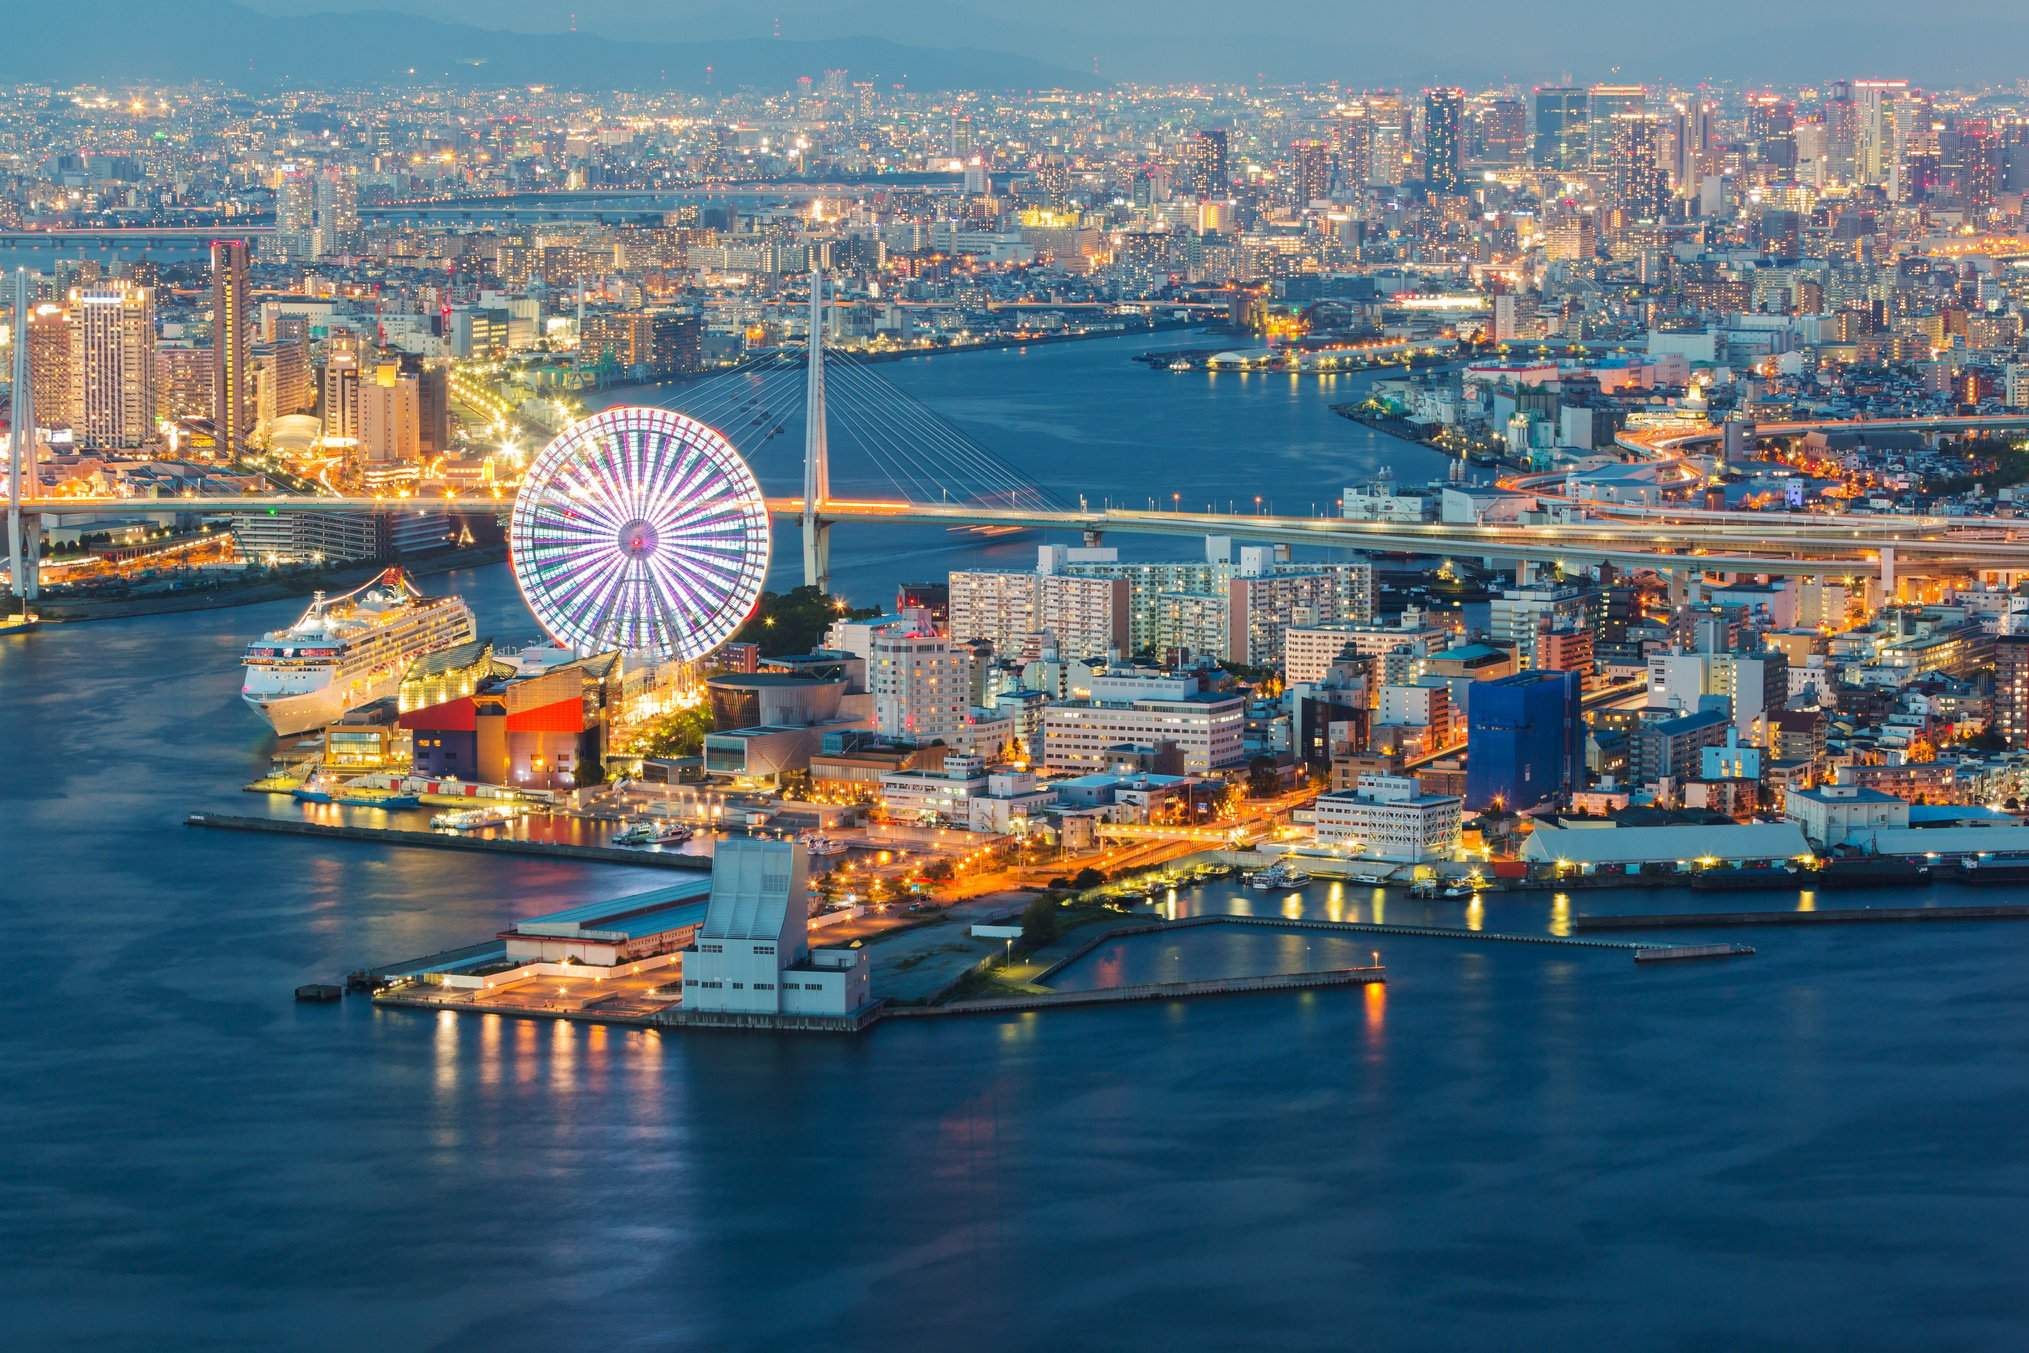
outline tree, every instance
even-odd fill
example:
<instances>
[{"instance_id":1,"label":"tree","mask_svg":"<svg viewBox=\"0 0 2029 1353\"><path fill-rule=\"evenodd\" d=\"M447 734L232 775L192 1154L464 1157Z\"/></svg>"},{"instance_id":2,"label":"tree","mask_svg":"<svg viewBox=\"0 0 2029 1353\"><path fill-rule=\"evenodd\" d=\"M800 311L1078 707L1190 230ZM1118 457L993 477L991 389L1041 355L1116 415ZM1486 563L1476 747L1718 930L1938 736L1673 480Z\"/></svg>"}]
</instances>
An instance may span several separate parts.
<instances>
[{"instance_id":1,"label":"tree","mask_svg":"<svg viewBox=\"0 0 2029 1353\"><path fill-rule=\"evenodd\" d=\"M783 593L763 592L755 611L734 636L736 641L757 643L766 653L789 654L810 652L821 644L828 626L838 618L865 619L881 614L878 608L849 609L843 601L808 584Z\"/></svg>"},{"instance_id":2,"label":"tree","mask_svg":"<svg viewBox=\"0 0 2029 1353\"><path fill-rule=\"evenodd\" d=\"M1055 939L1058 933L1058 911L1055 902L1046 896L1039 896L1030 902L1021 915L1022 939L1024 944L1032 948L1046 944Z\"/></svg>"},{"instance_id":3,"label":"tree","mask_svg":"<svg viewBox=\"0 0 2029 1353\"><path fill-rule=\"evenodd\" d=\"M1078 871L1071 881L1071 886L1081 890L1087 890L1101 885L1107 880L1104 872L1092 866L1086 866Z\"/></svg>"},{"instance_id":4,"label":"tree","mask_svg":"<svg viewBox=\"0 0 2029 1353\"><path fill-rule=\"evenodd\" d=\"M1248 771L1248 792L1250 797L1267 798L1275 796L1281 788L1281 777L1276 763L1273 758L1264 755L1255 757L1250 763Z\"/></svg>"}]
</instances>

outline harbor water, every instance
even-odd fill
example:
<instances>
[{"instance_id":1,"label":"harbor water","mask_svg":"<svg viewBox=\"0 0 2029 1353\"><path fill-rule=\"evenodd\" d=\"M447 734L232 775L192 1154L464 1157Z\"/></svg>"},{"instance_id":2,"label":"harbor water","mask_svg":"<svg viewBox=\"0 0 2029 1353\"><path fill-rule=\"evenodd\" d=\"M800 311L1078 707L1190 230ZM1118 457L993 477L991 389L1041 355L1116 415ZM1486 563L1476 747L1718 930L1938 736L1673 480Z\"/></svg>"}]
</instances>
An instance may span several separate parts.
<instances>
[{"instance_id":1,"label":"harbor water","mask_svg":"<svg viewBox=\"0 0 2029 1353\"><path fill-rule=\"evenodd\" d=\"M1 990L0 1329L9 1350L819 1350L1064 1349L2016 1349L2029 1317L2024 1121L2029 1121L2029 927L2005 922L1761 929L1752 959L1636 966L1626 951L1454 939L1207 928L1096 950L1062 978L1087 985L1360 964L1379 951L1388 985L887 1024L859 1038L642 1032L290 1000L294 985L483 938L519 917L664 885L666 872L184 829L184 813L261 811L238 787L265 770L272 741L237 696L240 650L299 606L284 604L69 626L0 641L0 889L13 961ZM980 435L1144 495L1185 474L1216 494L1260 476L1304 497L1392 454L1405 478L1426 472L1323 407L1338 393L1145 371L1099 342L892 366L889 373ZM1222 908L1552 935L1560 903L1544 893L1426 904L1365 889L1260 895L1223 883L1176 899L1179 915ZM848 586L867 595L982 548L934 541L906 559L844 531ZM503 640L531 632L503 568L446 578ZM1569 897L1580 910L1692 911L1708 894L1633 891ZM1951 899L1940 890L1859 897L1881 905ZM1798 905L1800 898L1754 893L1734 905Z\"/></svg>"}]
</instances>

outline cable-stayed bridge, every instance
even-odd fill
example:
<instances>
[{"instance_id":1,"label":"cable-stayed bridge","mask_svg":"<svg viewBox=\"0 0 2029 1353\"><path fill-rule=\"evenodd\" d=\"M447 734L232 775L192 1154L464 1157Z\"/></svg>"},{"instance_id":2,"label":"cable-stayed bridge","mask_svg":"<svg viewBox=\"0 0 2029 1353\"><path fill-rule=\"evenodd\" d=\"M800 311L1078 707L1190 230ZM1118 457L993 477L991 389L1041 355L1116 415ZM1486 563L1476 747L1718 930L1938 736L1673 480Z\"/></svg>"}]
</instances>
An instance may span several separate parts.
<instances>
[{"instance_id":1,"label":"cable-stayed bridge","mask_svg":"<svg viewBox=\"0 0 2029 1353\"><path fill-rule=\"evenodd\" d=\"M1897 573L2029 568L2029 522L2011 518L1789 514L1630 506L1582 499L1547 475L1510 482L1567 507L1571 519L1527 524L1407 523L1235 512L1164 511L1063 501L1035 486L1017 465L898 390L868 361L813 345L764 354L722 374L665 388L656 403L718 429L749 462L767 468L800 451L801 492L765 499L770 516L800 526L805 581L829 587L829 531L838 523L875 522L1076 530L1095 543L1106 534L1229 535L1259 542L1539 564L1657 569L1676 576L1713 572L1755 576L1879 576L1891 589ZM505 511L510 500L499 495L386 496L266 494L231 498L40 498L33 495L31 408L10 433L7 496L11 590L29 600L38 592L40 517L110 510L126 515L275 512ZM1624 444L1625 449L1690 482L1682 454L1710 432ZM1897 419L1873 425L1946 432L2029 426L2028 416ZM824 331L822 281L813 278L810 333ZM16 344L15 390L27 390L25 344ZM856 481L845 494L833 491L835 465ZM1849 425L1835 422L1767 428L1787 432Z\"/></svg>"}]
</instances>

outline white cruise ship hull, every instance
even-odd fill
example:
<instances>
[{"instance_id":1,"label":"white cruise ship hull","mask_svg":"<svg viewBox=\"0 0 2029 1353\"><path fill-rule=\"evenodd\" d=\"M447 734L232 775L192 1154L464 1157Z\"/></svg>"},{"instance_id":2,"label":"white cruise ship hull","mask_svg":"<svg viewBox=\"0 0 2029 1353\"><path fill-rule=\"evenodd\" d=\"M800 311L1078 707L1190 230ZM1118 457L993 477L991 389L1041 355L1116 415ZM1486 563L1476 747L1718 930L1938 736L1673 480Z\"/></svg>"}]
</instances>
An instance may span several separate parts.
<instances>
[{"instance_id":1,"label":"white cruise ship hull","mask_svg":"<svg viewBox=\"0 0 2029 1353\"><path fill-rule=\"evenodd\" d=\"M289 736L322 728L335 722L349 711L391 694L399 687L398 678L370 684L354 683L344 686L332 685L313 691L294 694L265 696L243 691L245 702L268 721L279 736Z\"/></svg>"}]
</instances>

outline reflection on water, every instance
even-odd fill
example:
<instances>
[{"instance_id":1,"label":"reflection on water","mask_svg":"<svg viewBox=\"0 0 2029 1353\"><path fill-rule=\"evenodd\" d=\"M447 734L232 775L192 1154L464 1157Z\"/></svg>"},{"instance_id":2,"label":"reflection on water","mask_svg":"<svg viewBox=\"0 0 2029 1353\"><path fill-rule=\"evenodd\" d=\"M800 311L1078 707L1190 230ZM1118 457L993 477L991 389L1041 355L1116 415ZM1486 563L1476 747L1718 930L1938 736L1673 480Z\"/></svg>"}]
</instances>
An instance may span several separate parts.
<instances>
[{"instance_id":1,"label":"reflection on water","mask_svg":"<svg viewBox=\"0 0 2029 1353\"><path fill-rule=\"evenodd\" d=\"M666 884L655 870L186 830L185 812L259 812L237 788L264 772L273 741L235 694L246 638L301 615L290 602L72 627L0 642L0 761L10 942L35 973L0 990L9 1187L0 1187L0 1305L11 1348L325 1350L359 1330L377 1347L552 1351L609 1345L755 1350L973 1348L1808 1348L2013 1347L2029 1308L2016 1274L2029 1266L2015 1161L2029 1104L2029 1061L2008 1034L2027 1014L2015 930L1969 926L1788 927L1755 936L1759 957L1720 965L1633 965L1623 952L1465 940L1204 928L1104 958L1121 980L1304 964L1356 967L1382 946L1387 987L887 1024L860 1038L626 1033L523 1020L291 1002L293 985L470 942L518 918ZM1323 409L1237 404L1206 432L1145 406L1203 407L1201 383L1123 367L1143 406L1037 398L1013 356L984 369L947 361L945 409L981 432L991 417L1038 424L1042 476L1077 490L1101 471L1142 472L1152 429L1183 492L1210 495L1262 469L1229 446L1259 446L1319 483L1361 482L1362 430ZM910 559L883 532L840 528L867 597L953 564L945 532ZM1302 913L1462 928L1465 904L1300 893ZM1571 915L1736 909L1732 894L1572 888ZM513 643L533 630L502 568L441 580L474 604L482 632ZM1550 893L1491 893L1477 904L1488 932L1545 934L1556 921ZM1164 910L1279 915L1288 900L1185 889ZM1910 905L1992 901L1995 894L1939 883L1895 899ZM1033 536L977 551L1032 567ZM1084 358L1070 344L1036 351L1068 366ZM1825 907L1881 900L1822 892ZM1820 904L1775 891L1768 908Z\"/></svg>"}]
</instances>

